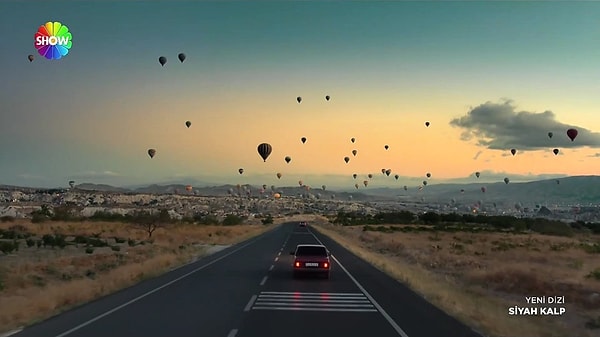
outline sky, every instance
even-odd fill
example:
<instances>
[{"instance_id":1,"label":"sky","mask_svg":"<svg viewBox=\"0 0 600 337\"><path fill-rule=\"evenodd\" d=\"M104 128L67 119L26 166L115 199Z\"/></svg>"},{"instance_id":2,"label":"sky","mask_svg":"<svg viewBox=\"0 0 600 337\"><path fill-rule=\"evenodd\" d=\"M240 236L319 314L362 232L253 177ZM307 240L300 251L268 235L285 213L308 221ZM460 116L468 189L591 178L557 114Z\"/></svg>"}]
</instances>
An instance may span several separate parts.
<instances>
[{"instance_id":1,"label":"sky","mask_svg":"<svg viewBox=\"0 0 600 337\"><path fill-rule=\"evenodd\" d=\"M395 186L422 181L431 172L429 183L499 181L508 176L512 182L571 175L596 175L600 168L600 2L536 2L514 1L479 2L273 1L266 2L200 1L48 1L0 1L0 24L5 42L0 58L0 184L41 187L67 186L69 180L123 186L169 182L296 185L300 179L307 185L353 186L371 172L375 176L369 186ZM34 33L49 20L67 25L73 40L68 54L57 61L43 58L34 47ZM256 147L265 141L274 148L265 163L260 157ZM566 129L575 128L580 132L573 142L566 135ZM390 177L381 175L381 168L392 169ZM177 53L186 53L185 62L178 62ZM147 155L150 148L157 149L153 159ZM168 58L164 66L159 65L159 56ZM473 174L482 171L479 181Z\"/></svg>"}]
</instances>

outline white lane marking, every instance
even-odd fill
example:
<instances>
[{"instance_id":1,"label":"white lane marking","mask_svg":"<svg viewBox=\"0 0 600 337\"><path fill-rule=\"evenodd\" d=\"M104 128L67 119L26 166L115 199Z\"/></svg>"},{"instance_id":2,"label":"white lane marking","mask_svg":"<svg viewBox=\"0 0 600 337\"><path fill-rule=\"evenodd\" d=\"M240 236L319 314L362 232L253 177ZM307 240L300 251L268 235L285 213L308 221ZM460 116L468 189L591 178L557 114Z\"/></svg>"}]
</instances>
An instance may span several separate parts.
<instances>
[{"instance_id":1,"label":"white lane marking","mask_svg":"<svg viewBox=\"0 0 600 337\"><path fill-rule=\"evenodd\" d=\"M277 255L280 256L281 254L281 250L280 253L279 251Z\"/></svg>"},{"instance_id":2,"label":"white lane marking","mask_svg":"<svg viewBox=\"0 0 600 337\"><path fill-rule=\"evenodd\" d=\"M272 271L274 269L274 265L271 265L269 269L269 271Z\"/></svg>"},{"instance_id":3,"label":"white lane marking","mask_svg":"<svg viewBox=\"0 0 600 337\"><path fill-rule=\"evenodd\" d=\"M314 292L288 292L268 291L262 291L261 294L278 294L283 295L287 294L294 295L314 295L335 296L360 296L364 297L364 293L332 293L324 292L326 293Z\"/></svg>"},{"instance_id":4,"label":"white lane marking","mask_svg":"<svg viewBox=\"0 0 600 337\"><path fill-rule=\"evenodd\" d=\"M277 262L279 258L277 256L274 261Z\"/></svg>"},{"instance_id":5,"label":"white lane marking","mask_svg":"<svg viewBox=\"0 0 600 337\"><path fill-rule=\"evenodd\" d=\"M254 243L260 240L267 232L251 241L220 257L193 270L163 285L145 293L125 303L118 306L83 323L78 325L73 328L55 336L56 337L63 337L68 335L107 316L140 300L187 277L229 256Z\"/></svg>"},{"instance_id":6,"label":"white lane marking","mask_svg":"<svg viewBox=\"0 0 600 337\"><path fill-rule=\"evenodd\" d=\"M293 307L354 307L373 308L373 305L369 304L357 304L349 303L351 304L345 303L347 304L333 303L291 303L289 304ZM266 306L273 305L281 305L284 303L276 302L258 302L255 304L260 305Z\"/></svg>"},{"instance_id":7,"label":"white lane marking","mask_svg":"<svg viewBox=\"0 0 600 337\"><path fill-rule=\"evenodd\" d=\"M227 336L228 337L235 337L237 335L238 329L232 329Z\"/></svg>"},{"instance_id":8,"label":"white lane marking","mask_svg":"<svg viewBox=\"0 0 600 337\"><path fill-rule=\"evenodd\" d=\"M322 302L333 303L350 303L367 304L371 302L366 298L362 299L327 299L325 302L321 299L295 299L291 301L287 298L257 298L257 304L267 302L282 302L279 304L286 303L318 303Z\"/></svg>"},{"instance_id":9,"label":"white lane marking","mask_svg":"<svg viewBox=\"0 0 600 337\"><path fill-rule=\"evenodd\" d=\"M3 334L0 334L0 337L8 337L16 334L20 332L25 328L23 327L19 327L19 328L9 331Z\"/></svg>"},{"instance_id":10,"label":"white lane marking","mask_svg":"<svg viewBox=\"0 0 600 337\"><path fill-rule=\"evenodd\" d=\"M253 295L244 309L245 312L249 312L257 298L257 295Z\"/></svg>"},{"instance_id":11,"label":"white lane marking","mask_svg":"<svg viewBox=\"0 0 600 337\"><path fill-rule=\"evenodd\" d=\"M335 295L330 296L308 295L276 295L264 294L266 295L261 294L260 297L263 298L279 298L294 299L301 298L318 299L322 300L335 299L342 299L351 300L362 299L366 299L366 297L364 296L333 296Z\"/></svg>"},{"instance_id":12,"label":"white lane marking","mask_svg":"<svg viewBox=\"0 0 600 337\"><path fill-rule=\"evenodd\" d=\"M343 312L377 312L377 309L364 309L342 308L314 308L292 307L254 307L253 310L282 310L305 311L320 311Z\"/></svg>"},{"instance_id":13,"label":"white lane marking","mask_svg":"<svg viewBox=\"0 0 600 337\"><path fill-rule=\"evenodd\" d=\"M391 317L367 291L350 273L340 262L335 256L331 255L333 259L339 266L349 277L356 285L360 291L364 293L367 298L371 301L376 308L384 317L388 322L400 336L405 337L409 337ZM314 237L322 246L323 244L317 237L314 233L310 232Z\"/></svg>"},{"instance_id":14,"label":"white lane marking","mask_svg":"<svg viewBox=\"0 0 600 337\"><path fill-rule=\"evenodd\" d=\"M266 276L265 276L260 283L260 286L263 286L266 282L268 277Z\"/></svg>"}]
</instances>

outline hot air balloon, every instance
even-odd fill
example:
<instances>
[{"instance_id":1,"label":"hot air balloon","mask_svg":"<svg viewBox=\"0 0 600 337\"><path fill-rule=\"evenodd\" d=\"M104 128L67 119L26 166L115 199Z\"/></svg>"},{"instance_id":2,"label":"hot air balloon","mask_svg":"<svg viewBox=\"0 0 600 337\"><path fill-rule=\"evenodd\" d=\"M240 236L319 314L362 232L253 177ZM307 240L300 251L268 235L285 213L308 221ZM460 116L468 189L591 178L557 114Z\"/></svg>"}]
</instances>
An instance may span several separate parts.
<instances>
[{"instance_id":1,"label":"hot air balloon","mask_svg":"<svg viewBox=\"0 0 600 337\"><path fill-rule=\"evenodd\" d=\"M34 55L30 54L28 55L28 59L31 63L34 59Z\"/></svg>"},{"instance_id":2,"label":"hot air balloon","mask_svg":"<svg viewBox=\"0 0 600 337\"><path fill-rule=\"evenodd\" d=\"M368 185L368 180L364 180L363 183L366 188Z\"/></svg>"},{"instance_id":3,"label":"hot air balloon","mask_svg":"<svg viewBox=\"0 0 600 337\"><path fill-rule=\"evenodd\" d=\"M404 184L403 188L406 192L407 191L408 187L405 185Z\"/></svg>"},{"instance_id":4,"label":"hot air balloon","mask_svg":"<svg viewBox=\"0 0 600 337\"><path fill-rule=\"evenodd\" d=\"M356 139L355 138L351 138L351 142L354 143Z\"/></svg>"},{"instance_id":5,"label":"hot air balloon","mask_svg":"<svg viewBox=\"0 0 600 337\"><path fill-rule=\"evenodd\" d=\"M391 169L387 169L385 172L386 176L390 176L391 172L392 172Z\"/></svg>"},{"instance_id":6,"label":"hot air balloon","mask_svg":"<svg viewBox=\"0 0 600 337\"><path fill-rule=\"evenodd\" d=\"M353 157L354 156L358 155L357 154L357 150L353 149L355 150L352 150Z\"/></svg>"},{"instance_id":7,"label":"hot air balloon","mask_svg":"<svg viewBox=\"0 0 600 337\"><path fill-rule=\"evenodd\" d=\"M560 180L557 179L556 182L556 184L560 184Z\"/></svg>"},{"instance_id":8,"label":"hot air balloon","mask_svg":"<svg viewBox=\"0 0 600 337\"><path fill-rule=\"evenodd\" d=\"M463 189L461 189L460 192L463 193L466 191Z\"/></svg>"},{"instance_id":9,"label":"hot air balloon","mask_svg":"<svg viewBox=\"0 0 600 337\"><path fill-rule=\"evenodd\" d=\"M557 149L556 147L554 150L553 148L553 153L556 155L558 155L559 151L558 147Z\"/></svg>"},{"instance_id":10,"label":"hot air balloon","mask_svg":"<svg viewBox=\"0 0 600 337\"><path fill-rule=\"evenodd\" d=\"M274 193L273 197L276 199L277 199L281 198L281 194L279 193Z\"/></svg>"},{"instance_id":11,"label":"hot air balloon","mask_svg":"<svg viewBox=\"0 0 600 337\"><path fill-rule=\"evenodd\" d=\"M190 127L192 123L190 122L192 121L186 121L185 124L187 127L188 129Z\"/></svg>"},{"instance_id":12,"label":"hot air balloon","mask_svg":"<svg viewBox=\"0 0 600 337\"><path fill-rule=\"evenodd\" d=\"M427 181L423 181L422 183L424 187L425 186L427 185Z\"/></svg>"},{"instance_id":13,"label":"hot air balloon","mask_svg":"<svg viewBox=\"0 0 600 337\"><path fill-rule=\"evenodd\" d=\"M160 64L162 65L160 66L164 66L167 62L167 58L163 56L161 56L160 58L159 56L159 60L158 58Z\"/></svg>"},{"instance_id":14,"label":"hot air balloon","mask_svg":"<svg viewBox=\"0 0 600 337\"><path fill-rule=\"evenodd\" d=\"M397 174L393 177L397 180L399 179L399 175Z\"/></svg>"},{"instance_id":15,"label":"hot air balloon","mask_svg":"<svg viewBox=\"0 0 600 337\"><path fill-rule=\"evenodd\" d=\"M178 58L182 64L185 61L186 57L187 56L183 53L179 53L178 56Z\"/></svg>"},{"instance_id":16,"label":"hot air balloon","mask_svg":"<svg viewBox=\"0 0 600 337\"><path fill-rule=\"evenodd\" d=\"M326 189L326 185L322 185L321 187L324 192Z\"/></svg>"},{"instance_id":17,"label":"hot air balloon","mask_svg":"<svg viewBox=\"0 0 600 337\"><path fill-rule=\"evenodd\" d=\"M281 179L282 175L281 173L277 173L276 175L278 179Z\"/></svg>"},{"instance_id":18,"label":"hot air balloon","mask_svg":"<svg viewBox=\"0 0 600 337\"><path fill-rule=\"evenodd\" d=\"M516 153L517 152L516 149L515 150L514 148L510 150L511 154L514 156Z\"/></svg>"},{"instance_id":19,"label":"hot air balloon","mask_svg":"<svg viewBox=\"0 0 600 337\"><path fill-rule=\"evenodd\" d=\"M328 95L325 96L326 101L329 101L331 97Z\"/></svg>"},{"instance_id":20,"label":"hot air balloon","mask_svg":"<svg viewBox=\"0 0 600 337\"><path fill-rule=\"evenodd\" d=\"M257 148L259 154L264 161L265 163L272 151L272 147L270 144L266 143L261 143Z\"/></svg>"},{"instance_id":21,"label":"hot air balloon","mask_svg":"<svg viewBox=\"0 0 600 337\"><path fill-rule=\"evenodd\" d=\"M355 180L357 178L357 174L354 174L352 175Z\"/></svg>"},{"instance_id":22,"label":"hot air balloon","mask_svg":"<svg viewBox=\"0 0 600 337\"><path fill-rule=\"evenodd\" d=\"M382 168L381 171L382 174L385 174L386 169L384 168Z\"/></svg>"},{"instance_id":23,"label":"hot air balloon","mask_svg":"<svg viewBox=\"0 0 600 337\"><path fill-rule=\"evenodd\" d=\"M301 140L302 143L304 144L306 142L307 138L306 137L302 137Z\"/></svg>"},{"instance_id":24,"label":"hot air balloon","mask_svg":"<svg viewBox=\"0 0 600 337\"><path fill-rule=\"evenodd\" d=\"M298 181L299 186L303 186L303 181L301 180Z\"/></svg>"},{"instance_id":25,"label":"hot air balloon","mask_svg":"<svg viewBox=\"0 0 600 337\"><path fill-rule=\"evenodd\" d=\"M475 172L476 177L479 178L480 176L480 172Z\"/></svg>"},{"instance_id":26,"label":"hot air balloon","mask_svg":"<svg viewBox=\"0 0 600 337\"><path fill-rule=\"evenodd\" d=\"M243 168L239 168L238 171L240 175L243 174L244 170Z\"/></svg>"},{"instance_id":27,"label":"hot air balloon","mask_svg":"<svg viewBox=\"0 0 600 337\"><path fill-rule=\"evenodd\" d=\"M350 158L346 156L345 158L344 156L344 160L347 164L350 160Z\"/></svg>"},{"instance_id":28,"label":"hot air balloon","mask_svg":"<svg viewBox=\"0 0 600 337\"><path fill-rule=\"evenodd\" d=\"M301 103L302 99L302 97L298 96L296 99L299 104Z\"/></svg>"},{"instance_id":29,"label":"hot air balloon","mask_svg":"<svg viewBox=\"0 0 600 337\"><path fill-rule=\"evenodd\" d=\"M186 187L186 191L191 192L193 188L191 185L187 185Z\"/></svg>"},{"instance_id":30,"label":"hot air balloon","mask_svg":"<svg viewBox=\"0 0 600 337\"><path fill-rule=\"evenodd\" d=\"M384 147L386 151L387 150L389 149L389 145L385 145Z\"/></svg>"},{"instance_id":31,"label":"hot air balloon","mask_svg":"<svg viewBox=\"0 0 600 337\"><path fill-rule=\"evenodd\" d=\"M76 182L72 180L70 182L69 180L69 185L72 189L74 187L75 183Z\"/></svg>"},{"instance_id":32,"label":"hot air balloon","mask_svg":"<svg viewBox=\"0 0 600 337\"><path fill-rule=\"evenodd\" d=\"M486 187L481 187L481 190L484 194L486 191Z\"/></svg>"},{"instance_id":33,"label":"hot air balloon","mask_svg":"<svg viewBox=\"0 0 600 337\"><path fill-rule=\"evenodd\" d=\"M571 128L567 130L567 135L573 142L576 137L577 137L578 133L577 129Z\"/></svg>"},{"instance_id":34,"label":"hot air balloon","mask_svg":"<svg viewBox=\"0 0 600 337\"><path fill-rule=\"evenodd\" d=\"M373 176L373 174L369 174L367 175L370 180Z\"/></svg>"},{"instance_id":35,"label":"hot air balloon","mask_svg":"<svg viewBox=\"0 0 600 337\"><path fill-rule=\"evenodd\" d=\"M286 162L287 163L289 164L291 160L291 157L290 156L286 156L284 159Z\"/></svg>"},{"instance_id":36,"label":"hot air balloon","mask_svg":"<svg viewBox=\"0 0 600 337\"><path fill-rule=\"evenodd\" d=\"M147 152L151 159L152 158L155 156L156 152L156 150L154 149L148 149L148 151Z\"/></svg>"},{"instance_id":37,"label":"hot air balloon","mask_svg":"<svg viewBox=\"0 0 600 337\"><path fill-rule=\"evenodd\" d=\"M505 177L504 180L505 184L508 184L510 181L508 177Z\"/></svg>"},{"instance_id":38,"label":"hot air balloon","mask_svg":"<svg viewBox=\"0 0 600 337\"><path fill-rule=\"evenodd\" d=\"M262 187L265 191L267 189L267 185L265 184L263 184Z\"/></svg>"},{"instance_id":39,"label":"hot air balloon","mask_svg":"<svg viewBox=\"0 0 600 337\"><path fill-rule=\"evenodd\" d=\"M553 137L553 132L548 132L548 137L551 138Z\"/></svg>"},{"instance_id":40,"label":"hot air balloon","mask_svg":"<svg viewBox=\"0 0 600 337\"><path fill-rule=\"evenodd\" d=\"M429 127L430 123L428 120L427 122L425 122L426 127Z\"/></svg>"},{"instance_id":41,"label":"hot air balloon","mask_svg":"<svg viewBox=\"0 0 600 337\"><path fill-rule=\"evenodd\" d=\"M359 187L359 186L360 185L356 184L354 185L357 190Z\"/></svg>"},{"instance_id":42,"label":"hot air balloon","mask_svg":"<svg viewBox=\"0 0 600 337\"><path fill-rule=\"evenodd\" d=\"M427 173L426 175L428 179L429 178L431 177L431 173Z\"/></svg>"}]
</instances>

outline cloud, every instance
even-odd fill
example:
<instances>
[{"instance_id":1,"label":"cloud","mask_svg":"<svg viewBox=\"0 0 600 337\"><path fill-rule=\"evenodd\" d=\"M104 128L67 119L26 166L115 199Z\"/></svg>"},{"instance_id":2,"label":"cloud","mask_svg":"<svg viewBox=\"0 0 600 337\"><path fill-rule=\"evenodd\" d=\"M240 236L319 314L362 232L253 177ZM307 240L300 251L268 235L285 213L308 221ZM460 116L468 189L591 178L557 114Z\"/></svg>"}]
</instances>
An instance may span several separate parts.
<instances>
[{"instance_id":1,"label":"cloud","mask_svg":"<svg viewBox=\"0 0 600 337\"><path fill-rule=\"evenodd\" d=\"M108 170L104 170L106 171L88 171L73 175L72 178L77 179L90 179L109 178L117 177L121 176L121 175L115 172Z\"/></svg>"},{"instance_id":2,"label":"cloud","mask_svg":"<svg viewBox=\"0 0 600 337\"><path fill-rule=\"evenodd\" d=\"M33 179L37 180L44 179L44 177L37 175L25 173L17 175L19 178L28 179Z\"/></svg>"},{"instance_id":3,"label":"cloud","mask_svg":"<svg viewBox=\"0 0 600 337\"><path fill-rule=\"evenodd\" d=\"M501 172L485 170L480 172L480 178L476 178L474 172L470 175L466 177L460 178L448 179L443 182L450 183L476 183L478 182L485 183L502 182L505 177L509 178L511 182L525 182L541 180L554 179L568 177L568 175L564 174L535 174L531 173L525 174L518 174L506 172Z\"/></svg>"},{"instance_id":4,"label":"cloud","mask_svg":"<svg viewBox=\"0 0 600 337\"><path fill-rule=\"evenodd\" d=\"M595 154L588 156L591 157L600 157L600 151L599 153L595 153Z\"/></svg>"},{"instance_id":5,"label":"cloud","mask_svg":"<svg viewBox=\"0 0 600 337\"><path fill-rule=\"evenodd\" d=\"M517 111L511 100L506 99L503 103L497 103L487 102L471 109L466 115L450 121L450 125L464 130L460 138L465 141L476 140L478 145L497 150L507 150L513 148L521 150L534 150L558 147L571 148L587 146L594 147L600 147L600 133L591 131L580 126L570 125L557 121L552 111L546 111L539 113L524 111ZM578 137L572 142L565 133L570 128L578 129ZM553 137L549 139L548 132L553 132Z\"/></svg>"}]
</instances>

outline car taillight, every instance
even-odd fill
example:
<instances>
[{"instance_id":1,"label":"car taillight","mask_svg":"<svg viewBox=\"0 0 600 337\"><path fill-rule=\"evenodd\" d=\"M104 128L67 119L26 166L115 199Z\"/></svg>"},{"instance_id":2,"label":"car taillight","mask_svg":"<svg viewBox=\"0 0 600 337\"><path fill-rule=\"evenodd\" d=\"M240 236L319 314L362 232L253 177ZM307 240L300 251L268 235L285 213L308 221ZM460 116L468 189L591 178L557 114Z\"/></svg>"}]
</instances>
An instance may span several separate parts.
<instances>
[{"instance_id":1,"label":"car taillight","mask_svg":"<svg viewBox=\"0 0 600 337\"><path fill-rule=\"evenodd\" d=\"M295 261L297 262L295 262L295 267L300 267L300 262Z\"/></svg>"},{"instance_id":2,"label":"car taillight","mask_svg":"<svg viewBox=\"0 0 600 337\"><path fill-rule=\"evenodd\" d=\"M325 267L323 268L328 268L329 266L329 265L326 261L323 266Z\"/></svg>"}]
</instances>

